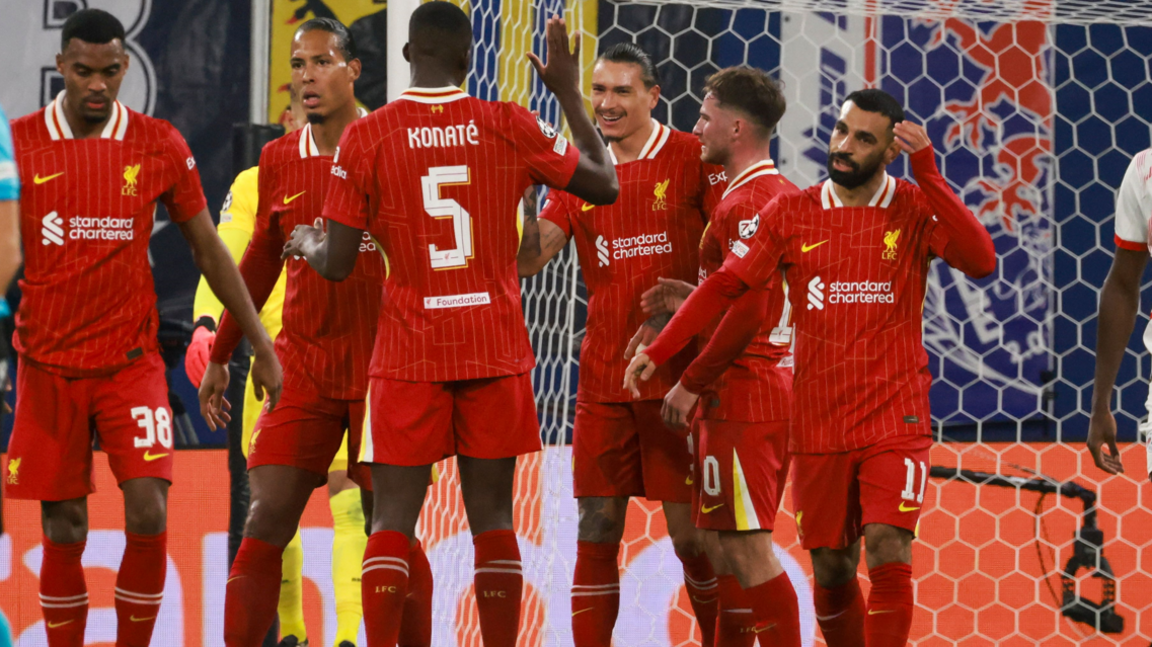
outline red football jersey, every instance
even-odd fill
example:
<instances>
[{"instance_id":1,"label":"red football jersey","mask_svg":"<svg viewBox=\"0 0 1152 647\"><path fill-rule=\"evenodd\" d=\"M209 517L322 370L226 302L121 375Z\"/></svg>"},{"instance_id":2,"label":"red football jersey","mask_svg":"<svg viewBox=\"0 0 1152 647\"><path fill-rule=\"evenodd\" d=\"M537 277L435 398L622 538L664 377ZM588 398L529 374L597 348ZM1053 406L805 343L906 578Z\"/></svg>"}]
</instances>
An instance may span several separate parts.
<instances>
[{"instance_id":1,"label":"red football jersey","mask_svg":"<svg viewBox=\"0 0 1152 647\"><path fill-rule=\"evenodd\" d=\"M351 275L341 282L326 281L303 258L293 257L286 260L287 276L282 329L274 344L284 370L285 386L336 399L362 399L366 395L369 364L379 316L381 287L385 273L384 260L366 231L356 265ZM332 176L333 157L320 155L309 125L267 144L261 153L256 223L253 240L240 266L247 281L251 275L260 286L252 292L266 298L281 273L280 251L297 225L317 225ZM224 318L213 351L213 361L226 362L242 334L230 316ZM254 254L263 255L263 259L247 258Z\"/></svg>"},{"instance_id":2,"label":"red football jersey","mask_svg":"<svg viewBox=\"0 0 1152 647\"><path fill-rule=\"evenodd\" d=\"M559 226L569 238L574 237L588 297L586 333L581 346L578 398L587 402L625 402L634 400L621 383L628 364L623 355L632 336L648 317L640 307L640 296L662 277L693 282L698 269L698 243L710 212L724 188L723 169L700 162L700 142L690 134L675 131L654 121L653 133L636 160L615 166L621 191L615 204L595 207L563 191L552 191L540 216ZM642 400L661 399L670 390L695 352L689 351L664 364L650 380L639 385Z\"/></svg>"},{"instance_id":3,"label":"red football jersey","mask_svg":"<svg viewBox=\"0 0 1152 647\"><path fill-rule=\"evenodd\" d=\"M100 139L74 139L62 109L63 93L43 109L11 123L23 191L21 198L21 227L26 266L14 345L23 358L68 378L112 373L158 347L156 297L148 254L157 200L164 203L173 222L185 222L207 207L194 160L182 136L170 123L129 110L117 101Z\"/></svg>"},{"instance_id":4,"label":"red football jersey","mask_svg":"<svg viewBox=\"0 0 1152 647\"><path fill-rule=\"evenodd\" d=\"M534 184L565 188L575 171L580 153L552 128L515 103L476 100L456 88L409 89L395 101L350 125L343 134L332 171L334 176L324 208L324 217L370 233L382 246L389 266L370 375L392 379L421 382L452 381L521 374L535 366L524 322L516 259L523 227L516 209L525 189Z\"/></svg>"},{"instance_id":5,"label":"red football jersey","mask_svg":"<svg viewBox=\"0 0 1152 647\"><path fill-rule=\"evenodd\" d=\"M769 288L768 317L761 322L758 333L721 376L701 393L699 409L706 419L754 422L785 420L789 419L792 378L790 349L792 333L791 306L787 299L787 284L779 282ZM795 185L779 174L771 160L765 160L749 167L732 181L712 215L700 245L700 283L711 273L719 269L735 244L753 237L760 223L759 209L779 195L800 192ZM722 318L721 314L700 334L700 348L704 349Z\"/></svg>"},{"instance_id":6,"label":"red football jersey","mask_svg":"<svg viewBox=\"0 0 1152 647\"><path fill-rule=\"evenodd\" d=\"M752 287L762 286L776 277L779 264L785 268L794 315L796 360L791 435L792 450L799 453L833 453L865 447L892 436L930 434L928 357L921 342L922 310L931 258L942 254L949 241L947 230L938 224L923 191L913 184L887 176L868 206L844 208L828 180L795 195L783 195L761 212L760 227L747 244L737 243L724 265Z\"/></svg>"}]
</instances>

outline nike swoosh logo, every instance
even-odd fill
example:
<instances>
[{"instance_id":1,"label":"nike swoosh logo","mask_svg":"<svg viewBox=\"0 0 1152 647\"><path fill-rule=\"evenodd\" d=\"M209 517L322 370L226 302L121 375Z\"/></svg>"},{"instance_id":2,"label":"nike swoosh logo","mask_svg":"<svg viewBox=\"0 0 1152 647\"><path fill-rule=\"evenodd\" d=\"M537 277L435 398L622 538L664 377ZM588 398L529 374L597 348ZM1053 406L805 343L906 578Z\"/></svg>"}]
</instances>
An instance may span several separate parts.
<instances>
[{"instance_id":1,"label":"nike swoosh logo","mask_svg":"<svg viewBox=\"0 0 1152 647\"><path fill-rule=\"evenodd\" d=\"M691 476L688 476L685 481L686 486L687 485L693 485L694 482Z\"/></svg>"},{"instance_id":2,"label":"nike swoosh logo","mask_svg":"<svg viewBox=\"0 0 1152 647\"><path fill-rule=\"evenodd\" d=\"M582 613L593 610L593 607L588 607L590 608L586 608L573 612L572 615L573 617Z\"/></svg>"},{"instance_id":3,"label":"nike swoosh logo","mask_svg":"<svg viewBox=\"0 0 1152 647\"><path fill-rule=\"evenodd\" d=\"M283 204L287 205L301 196L308 191L303 191L291 197L287 196L283 197Z\"/></svg>"},{"instance_id":4,"label":"nike swoosh logo","mask_svg":"<svg viewBox=\"0 0 1152 647\"><path fill-rule=\"evenodd\" d=\"M827 616L816 615L816 619L819 621L825 621L837 618L847 612L846 610L839 613Z\"/></svg>"},{"instance_id":5,"label":"nike swoosh logo","mask_svg":"<svg viewBox=\"0 0 1152 647\"><path fill-rule=\"evenodd\" d=\"M595 205L587 203L585 203L581 208L582 211L589 211L596 207L595 206Z\"/></svg>"},{"instance_id":6,"label":"nike swoosh logo","mask_svg":"<svg viewBox=\"0 0 1152 647\"><path fill-rule=\"evenodd\" d=\"M43 184L56 178L64 174L64 172L60 172L55 174L44 177L42 177L37 174L34 177L34 184L39 185Z\"/></svg>"},{"instance_id":7,"label":"nike swoosh logo","mask_svg":"<svg viewBox=\"0 0 1152 647\"><path fill-rule=\"evenodd\" d=\"M701 512L704 514L708 514L717 509L726 505L722 503L714 506L707 506L701 505Z\"/></svg>"},{"instance_id":8,"label":"nike swoosh logo","mask_svg":"<svg viewBox=\"0 0 1152 647\"><path fill-rule=\"evenodd\" d=\"M231 582L232 581L239 579L244 576L234 576L236 577L229 578L226 582L226 584Z\"/></svg>"},{"instance_id":9,"label":"nike swoosh logo","mask_svg":"<svg viewBox=\"0 0 1152 647\"><path fill-rule=\"evenodd\" d=\"M133 614L130 618L130 622L142 622L156 619L156 616L149 617L143 618L136 618Z\"/></svg>"},{"instance_id":10,"label":"nike swoosh logo","mask_svg":"<svg viewBox=\"0 0 1152 647\"><path fill-rule=\"evenodd\" d=\"M144 455L144 459L147 463L169 455L169 453L164 453L152 455L149 451L146 451Z\"/></svg>"},{"instance_id":11,"label":"nike swoosh logo","mask_svg":"<svg viewBox=\"0 0 1152 647\"><path fill-rule=\"evenodd\" d=\"M50 629L54 629L68 624L74 621L74 619L64 621L55 623L51 622L48 622L47 627Z\"/></svg>"},{"instance_id":12,"label":"nike swoosh logo","mask_svg":"<svg viewBox=\"0 0 1152 647\"><path fill-rule=\"evenodd\" d=\"M912 507L908 506L903 502L901 502L898 508L900 512L909 512L921 509L919 507Z\"/></svg>"},{"instance_id":13,"label":"nike swoosh logo","mask_svg":"<svg viewBox=\"0 0 1152 647\"><path fill-rule=\"evenodd\" d=\"M778 623L774 623L764 627L755 627L752 632L758 634L771 629L775 627Z\"/></svg>"},{"instance_id":14,"label":"nike swoosh logo","mask_svg":"<svg viewBox=\"0 0 1152 647\"><path fill-rule=\"evenodd\" d=\"M896 612L894 609L882 609L878 610L872 609L868 611L868 615L873 615Z\"/></svg>"},{"instance_id":15,"label":"nike swoosh logo","mask_svg":"<svg viewBox=\"0 0 1152 647\"><path fill-rule=\"evenodd\" d=\"M809 245L804 243L801 248L802 253L806 253L825 243L829 242L829 240L825 240L814 244Z\"/></svg>"}]
</instances>

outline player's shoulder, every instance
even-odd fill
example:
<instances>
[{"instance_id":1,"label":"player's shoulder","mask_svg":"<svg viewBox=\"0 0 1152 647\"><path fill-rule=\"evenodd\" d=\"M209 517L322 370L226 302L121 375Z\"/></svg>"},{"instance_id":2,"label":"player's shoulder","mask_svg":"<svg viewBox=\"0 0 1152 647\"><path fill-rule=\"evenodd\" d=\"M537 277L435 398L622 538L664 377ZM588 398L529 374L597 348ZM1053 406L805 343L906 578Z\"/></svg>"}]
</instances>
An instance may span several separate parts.
<instances>
[{"instance_id":1,"label":"player's shoulder","mask_svg":"<svg viewBox=\"0 0 1152 647\"><path fill-rule=\"evenodd\" d=\"M254 195L258 190L259 166L254 166L240 172L234 179L230 189L234 193L246 193L250 192Z\"/></svg>"},{"instance_id":2,"label":"player's shoulder","mask_svg":"<svg viewBox=\"0 0 1152 647\"><path fill-rule=\"evenodd\" d=\"M747 191L753 201L763 205L779 196L790 194L797 194L801 192L798 187L777 171L776 173L762 175L754 178L746 185Z\"/></svg>"},{"instance_id":3,"label":"player's shoulder","mask_svg":"<svg viewBox=\"0 0 1152 647\"><path fill-rule=\"evenodd\" d=\"M177 141L184 143L185 139L178 129L170 122L164 119L147 115L122 105L118 100L115 104L116 109L110 119L114 138L119 129L123 128L122 138L126 141L145 141L166 143L170 141ZM123 120L122 124L116 122Z\"/></svg>"},{"instance_id":4,"label":"player's shoulder","mask_svg":"<svg viewBox=\"0 0 1152 647\"><path fill-rule=\"evenodd\" d=\"M302 157L300 150L304 129L296 129L266 143L262 149L260 159L260 166L270 169L274 165L279 165L293 159L293 153L296 158Z\"/></svg>"},{"instance_id":5,"label":"player's shoulder","mask_svg":"<svg viewBox=\"0 0 1152 647\"><path fill-rule=\"evenodd\" d=\"M12 135L14 140L19 141L25 141L37 139L49 139L49 133L45 121L47 114L47 108L43 108L10 121L10 126Z\"/></svg>"},{"instance_id":6,"label":"player's shoulder","mask_svg":"<svg viewBox=\"0 0 1152 647\"><path fill-rule=\"evenodd\" d=\"M1125 180L1136 182L1147 190L1152 190L1152 147L1141 151L1133 157L1128 167Z\"/></svg>"}]
</instances>

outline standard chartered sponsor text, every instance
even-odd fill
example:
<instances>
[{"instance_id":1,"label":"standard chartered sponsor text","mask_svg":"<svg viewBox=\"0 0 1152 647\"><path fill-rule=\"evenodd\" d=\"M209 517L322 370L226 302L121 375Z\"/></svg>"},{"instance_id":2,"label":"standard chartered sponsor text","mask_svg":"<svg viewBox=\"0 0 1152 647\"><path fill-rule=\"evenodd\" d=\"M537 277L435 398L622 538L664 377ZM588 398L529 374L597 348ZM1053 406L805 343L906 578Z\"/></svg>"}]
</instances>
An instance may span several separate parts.
<instances>
[{"instance_id":1,"label":"standard chartered sponsor text","mask_svg":"<svg viewBox=\"0 0 1152 647\"><path fill-rule=\"evenodd\" d=\"M640 256L672 253L672 244L668 240L668 235L666 231L658 234L645 234L629 237L612 239L612 256L614 260L618 260Z\"/></svg>"},{"instance_id":2,"label":"standard chartered sponsor text","mask_svg":"<svg viewBox=\"0 0 1152 647\"><path fill-rule=\"evenodd\" d=\"M894 295L891 290L891 282L877 282L861 281L859 282L832 282L829 287L828 302L833 304L840 303L848 304L861 303L894 303Z\"/></svg>"},{"instance_id":3,"label":"standard chartered sponsor text","mask_svg":"<svg viewBox=\"0 0 1152 647\"><path fill-rule=\"evenodd\" d=\"M97 217L90 217L74 216L68 222L69 227L68 238L76 240L130 240L134 239L133 219L129 218Z\"/></svg>"}]
</instances>

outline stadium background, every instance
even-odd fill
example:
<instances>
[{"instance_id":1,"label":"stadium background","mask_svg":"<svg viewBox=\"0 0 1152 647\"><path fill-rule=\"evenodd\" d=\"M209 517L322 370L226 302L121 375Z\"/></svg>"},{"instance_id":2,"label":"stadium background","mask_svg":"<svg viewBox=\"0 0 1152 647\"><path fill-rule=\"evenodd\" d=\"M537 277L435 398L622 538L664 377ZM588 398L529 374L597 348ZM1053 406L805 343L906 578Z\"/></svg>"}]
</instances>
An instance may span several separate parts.
<instances>
[{"instance_id":1,"label":"stadium background","mask_svg":"<svg viewBox=\"0 0 1152 647\"><path fill-rule=\"evenodd\" d=\"M927 124L950 180L993 233L1001 263L998 275L972 285L938 263L925 309L925 337L934 372L933 413L945 443L934 450L933 463L1032 479L1029 469L1094 490L1125 627L1121 634L1096 634L1092 627L1060 618L1060 568L1073 554L1081 503L1071 498L933 478L915 557L919 607L913 633L925 644L1149 644L1152 640L1152 501L1148 483L1121 478L1102 482L1082 447L1091 393L1096 295L1110 264L1112 196L1132 155L1150 144L1152 28L1115 21L1084 25L1061 9L1090 3L1031 2L1027 14L977 22L959 18L936 21L878 11L883 2L829 3L837 13L561 0L479 0L469 4L478 41L469 92L483 98L515 100L560 120L523 60L524 51L541 51L543 17L563 10L601 46L633 37L658 59L664 98L654 116L684 131L692 128L704 77L724 65L747 62L780 74L790 102L773 154L783 172L801 186L820 179L835 108L850 89L875 84L904 99L913 118ZM46 104L60 87L52 62L64 17L84 5L112 10L128 25L133 64L121 98L131 107L172 121L186 137L199 163L214 217L232 178L231 125L255 117L275 123L286 102L287 44L298 21L329 13L354 27L370 71L357 94L371 108L404 79L385 79L387 42L385 6L372 0L271 0L266 61L251 59L255 18L249 3L218 0L27 0L33 11L11 13L0 27L16 78L0 88L0 101L13 118ZM579 367L573 352L582 325L582 286L570 252L526 286L526 307L540 363L536 378L548 450L524 464L518 491L519 522L531 589L525 612L526 645L567 644L567 590L574 552L575 506L570 497L569 411ZM228 483L220 435L210 433L192 412L202 450L180 452L173 498L173 522L171 576L158 634L166 645L209 645L219 633ZM616 635L621 644L680 645L691 633L691 616L679 602L679 572L658 513L636 502L630 513L621 619ZM437 644L480 644L468 593L470 551L449 469L421 526L437 571ZM7 502L8 537L0 538L0 605L27 647L44 643L35 596L39 533L36 506ZM92 501L93 532L87 557L93 601L89 643L112 636L111 573L122 547L120 507L113 483L101 471L100 493ZM152 236L152 254L162 315L188 320L197 277L186 246L161 212ZM317 636L334 630L326 551L331 532L325 505L311 507L305 521L308 622ZM1121 440L1135 442L1147 392L1149 362L1135 338L1118 378ZM791 522L783 521L776 541L791 554L791 569L807 570ZM1148 473L1143 450L1130 445L1124 454L1130 474ZM194 409L195 393L178 367L171 375L176 392ZM957 16L965 2L909 2ZM807 642L813 635L810 594L800 586ZM1084 596L1099 600L1102 582L1082 578ZM889 171L906 175L901 161Z\"/></svg>"}]
</instances>

